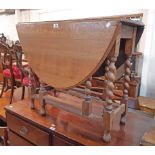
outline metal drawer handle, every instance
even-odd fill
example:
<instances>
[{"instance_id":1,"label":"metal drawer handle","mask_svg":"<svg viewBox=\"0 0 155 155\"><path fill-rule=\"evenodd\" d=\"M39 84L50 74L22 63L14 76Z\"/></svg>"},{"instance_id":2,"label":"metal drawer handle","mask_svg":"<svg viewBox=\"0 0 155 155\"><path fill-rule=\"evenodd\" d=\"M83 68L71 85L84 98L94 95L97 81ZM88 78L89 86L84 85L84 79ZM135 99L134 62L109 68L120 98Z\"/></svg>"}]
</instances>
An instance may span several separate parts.
<instances>
[{"instance_id":1,"label":"metal drawer handle","mask_svg":"<svg viewBox=\"0 0 155 155\"><path fill-rule=\"evenodd\" d=\"M24 126L22 126L19 131L21 135L26 135L28 133L28 129Z\"/></svg>"}]
</instances>

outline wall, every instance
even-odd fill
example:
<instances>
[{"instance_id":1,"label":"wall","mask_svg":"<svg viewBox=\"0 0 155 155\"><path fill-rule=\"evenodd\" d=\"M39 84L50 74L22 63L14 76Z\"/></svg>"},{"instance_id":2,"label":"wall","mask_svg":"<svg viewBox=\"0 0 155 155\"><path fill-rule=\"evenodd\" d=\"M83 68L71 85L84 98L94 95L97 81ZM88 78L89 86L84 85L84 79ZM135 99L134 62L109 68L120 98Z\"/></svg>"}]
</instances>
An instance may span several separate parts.
<instances>
[{"instance_id":1,"label":"wall","mask_svg":"<svg viewBox=\"0 0 155 155\"><path fill-rule=\"evenodd\" d=\"M130 9L125 10L123 9L103 9L99 8L95 9L95 7L93 10L88 8L86 9L82 9L84 8L78 9L67 8L65 9L55 9L51 10L47 9L41 10L16 10L17 23L18 22L27 22L42 21L57 20L74 19L82 18L97 17L101 17L115 15L128 14L141 13L145 11L146 10Z\"/></svg>"},{"instance_id":2,"label":"wall","mask_svg":"<svg viewBox=\"0 0 155 155\"><path fill-rule=\"evenodd\" d=\"M145 35L146 40L144 44L145 44L144 52L143 67L142 72L141 89L141 95L150 97L155 98L155 85L154 81L155 75L155 68L154 70L155 64L155 31L155 10L149 10L148 13L147 23L146 32L146 37Z\"/></svg>"},{"instance_id":3,"label":"wall","mask_svg":"<svg viewBox=\"0 0 155 155\"><path fill-rule=\"evenodd\" d=\"M100 9L100 8L95 10L89 9L75 9L69 8L65 7L67 8L61 9L57 8L52 10L53 9L35 10L16 10L14 15L0 15L0 22L1 20L0 29L0 33L4 33L8 38L14 40L18 39L18 36L16 30L16 24L19 22L29 22L40 21L57 20L82 18L94 17L98 17L116 15L127 14L140 13L145 12L145 10L131 9L123 10L119 9L114 10L106 9Z\"/></svg>"},{"instance_id":4,"label":"wall","mask_svg":"<svg viewBox=\"0 0 155 155\"><path fill-rule=\"evenodd\" d=\"M0 33L4 33L7 38L13 40L17 40L18 38L18 36L16 31L16 27L15 20L16 22L15 15L13 14L11 15L0 15L0 22L1 20L0 25Z\"/></svg>"}]
</instances>

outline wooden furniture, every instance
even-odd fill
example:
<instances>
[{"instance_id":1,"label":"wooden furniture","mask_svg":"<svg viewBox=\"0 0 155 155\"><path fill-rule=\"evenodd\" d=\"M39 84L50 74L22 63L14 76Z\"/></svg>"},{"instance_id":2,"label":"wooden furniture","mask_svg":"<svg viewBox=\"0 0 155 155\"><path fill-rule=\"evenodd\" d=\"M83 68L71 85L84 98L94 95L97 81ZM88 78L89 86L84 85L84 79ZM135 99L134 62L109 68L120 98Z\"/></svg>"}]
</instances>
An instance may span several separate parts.
<instances>
[{"instance_id":1,"label":"wooden furniture","mask_svg":"<svg viewBox=\"0 0 155 155\"><path fill-rule=\"evenodd\" d=\"M8 145L8 130L7 132L8 129L6 124L1 120L0 121L0 139L1 137L3 141L3 145L6 145L4 146Z\"/></svg>"},{"instance_id":2,"label":"wooden furniture","mask_svg":"<svg viewBox=\"0 0 155 155\"><path fill-rule=\"evenodd\" d=\"M1 63L0 66L0 85L3 80L3 74L2 71L3 73L2 65ZM6 40L6 38L3 33L1 34L0 35L0 42L5 42Z\"/></svg>"},{"instance_id":3,"label":"wooden furniture","mask_svg":"<svg viewBox=\"0 0 155 155\"><path fill-rule=\"evenodd\" d=\"M15 83L14 78L14 74L12 65L13 57L12 59L12 54L10 49L6 43L0 42L0 61L2 65L3 71L3 84L0 96L1 98L2 96L5 88L7 91L9 88L9 82L10 84L11 90L10 101L11 104L12 100L12 99L14 88ZM17 77L19 75L18 73Z\"/></svg>"},{"instance_id":4,"label":"wooden furniture","mask_svg":"<svg viewBox=\"0 0 155 155\"><path fill-rule=\"evenodd\" d=\"M118 19L116 17L72 20L44 22L28 23L21 23L17 24L17 29L20 41L31 67L42 81L53 87L56 92L70 93L70 90L79 93L82 97L81 103L82 107L81 111L81 115L89 117L93 111L92 106L92 94L97 96L99 98L106 101L103 105L103 122L104 126L103 135L103 140L110 143L111 137L110 132L112 128L115 118L119 118L121 123L125 124L126 120L129 86L131 70L131 58L134 51L143 31L144 27L143 23L125 19L127 17L123 16ZM114 83L116 79L116 70L125 63L123 71L125 75L123 97L120 104L116 103L113 99L114 93ZM90 91L92 86L91 82L92 78L102 68L102 74L105 75L105 82L106 88L102 95L98 93ZM47 114L45 106L48 99L42 95L42 88L40 88L40 100L41 108L40 113L43 115ZM64 101L59 94L50 97L50 104L53 104L58 107L60 103L64 103ZM74 88L85 82L85 90ZM31 107L35 108L33 101Z\"/></svg>"},{"instance_id":5,"label":"wooden furniture","mask_svg":"<svg viewBox=\"0 0 155 155\"><path fill-rule=\"evenodd\" d=\"M2 69L2 65L0 63L0 85L2 83L3 79Z\"/></svg>"},{"instance_id":6,"label":"wooden furniture","mask_svg":"<svg viewBox=\"0 0 155 155\"><path fill-rule=\"evenodd\" d=\"M7 39L3 33L1 33L0 36L0 41L2 42L6 42Z\"/></svg>"},{"instance_id":7,"label":"wooden furniture","mask_svg":"<svg viewBox=\"0 0 155 155\"><path fill-rule=\"evenodd\" d=\"M5 90L6 92L9 88L9 83L11 88L10 102L11 104L12 100L13 93L14 87L13 89L14 85L14 76L12 64L13 58L12 59L12 54L7 44L2 42L0 42L0 61L2 65L3 71L3 84L0 97L4 96L3 95L4 89L7 89ZM8 73L10 74L7 74Z\"/></svg>"},{"instance_id":8,"label":"wooden furniture","mask_svg":"<svg viewBox=\"0 0 155 155\"><path fill-rule=\"evenodd\" d=\"M3 92L9 90L7 89L11 89L10 100L9 102L11 105L14 92L14 88L15 89L18 87L22 87L22 94L21 99L25 98L24 97L25 90L25 86L23 82L24 78L26 78L24 67L28 67L22 65L22 49L20 45L15 43L10 48L6 43L2 42L0 42L0 62L2 66L3 78L3 83L1 92L0 97L4 96L3 95ZM27 64L28 66L28 63Z\"/></svg>"},{"instance_id":9,"label":"wooden furniture","mask_svg":"<svg viewBox=\"0 0 155 155\"><path fill-rule=\"evenodd\" d=\"M122 39L128 40L129 43L125 50L128 54L135 49L130 49L131 41L133 41L133 35L135 35L136 42L133 45L138 42L141 35L141 31L143 30L143 24L124 20L112 18L107 19L101 18L97 18L93 19L88 19L76 20L45 22L27 23L23 23L17 24L17 29L21 43L31 67L41 79L51 85L55 88L60 89L64 89L73 87L86 80L91 77L104 61L111 51L110 59L113 55L117 57L119 53L119 45L121 41L126 42ZM115 43L117 43L118 49L115 51ZM60 59L61 54L64 56Z\"/></svg>"},{"instance_id":10,"label":"wooden furniture","mask_svg":"<svg viewBox=\"0 0 155 155\"><path fill-rule=\"evenodd\" d=\"M145 112L147 112L154 116L155 118L155 99L147 97L139 96L138 99L139 109Z\"/></svg>"},{"instance_id":11,"label":"wooden furniture","mask_svg":"<svg viewBox=\"0 0 155 155\"><path fill-rule=\"evenodd\" d=\"M135 77L134 79L132 78L129 83L130 88L129 91L129 97L137 98L139 89L140 81L140 77ZM104 76L102 77L94 77L92 81L92 85L95 87L101 87L105 88L106 87L105 82L105 78ZM124 81L124 77L122 77L122 78L115 81L114 83L115 87L114 90L122 90L123 92L124 87L123 85Z\"/></svg>"},{"instance_id":12,"label":"wooden furniture","mask_svg":"<svg viewBox=\"0 0 155 155\"><path fill-rule=\"evenodd\" d=\"M148 132L147 130L141 140L141 145L146 146L155 146L155 128L152 129L151 128Z\"/></svg>"},{"instance_id":13,"label":"wooden furniture","mask_svg":"<svg viewBox=\"0 0 155 155\"><path fill-rule=\"evenodd\" d=\"M8 145L8 130L6 122L6 117L4 108L8 103L9 99L8 98L4 98L2 99L1 97L0 102L0 137L1 137L3 141L3 145Z\"/></svg>"},{"instance_id":14,"label":"wooden furniture","mask_svg":"<svg viewBox=\"0 0 155 155\"><path fill-rule=\"evenodd\" d=\"M10 91L6 91L8 92L5 92L2 98L0 98L0 137L2 137L2 145L9 145L8 136L8 129L6 119L5 107L5 106L10 105L9 103L10 95ZM13 102L16 102L21 100L22 90L21 86L20 88L15 89L14 95L13 98ZM30 98L28 91L28 88L26 88L25 91L25 98Z\"/></svg>"},{"instance_id":15,"label":"wooden furniture","mask_svg":"<svg viewBox=\"0 0 155 155\"><path fill-rule=\"evenodd\" d=\"M41 117L38 113L40 106L39 102L36 102L36 111L29 108L30 104L30 100L24 100L17 102L10 105L6 106L6 112L7 122L9 129L9 137L10 145L53 145L51 146L60 145L66 146L77 145L101 145L105 146L114 145L139 145L140 140L144 133L146 131L155 126L154 119L151 118L136 112L128 112L128 122L125 126L121 125L121 126L116 123L116 120L114 123L113 129L111 133L113 137L110 143L103 142L102 138L102 133L104 129L103 121L101 116L99 117L98 115L102 115L102 108L103 110L102 104L92 104L95 106L94 111L96 110L97 114L95 118L92 116L88 118L80 115L69 112L60 108L56 108L55 106L47 105L47 113L46 117ZM77 110L77 104L71 102L73 108ZM82 107L80 103L78 103L78 106Z\"/></svg>"}]
</instances>

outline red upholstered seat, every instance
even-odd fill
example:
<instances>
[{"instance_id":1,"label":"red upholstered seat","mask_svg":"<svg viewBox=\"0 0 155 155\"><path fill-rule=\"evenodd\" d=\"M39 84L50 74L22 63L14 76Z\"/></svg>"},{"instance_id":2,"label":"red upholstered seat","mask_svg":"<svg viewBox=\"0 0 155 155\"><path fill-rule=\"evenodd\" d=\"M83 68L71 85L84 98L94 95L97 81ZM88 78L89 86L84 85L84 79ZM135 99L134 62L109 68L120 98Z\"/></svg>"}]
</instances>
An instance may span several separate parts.
<instances>
[{"instance_id":1,"label":"red upholstered seat","mask_svg":"<svg viewBox=\"0 0 155 155\"><path fill-rule=\"evenodd\" d=\"M22 83L24 86L29 86L30 82L30 81L28 77L24 77Z\"/></svg>"},{"instance_id":2,"label":"red upholstered seat","mask_svg":"<svg viewBox=\"0 0 155 155\"><path fill-rule=\"evenodd\" d=\"M25 76L22 81L23 86L24 86L28 87L30 84L30 82L32 86L36 87L37 85L37 84L34 79L32 79L30 80L28 76Z\"/></svg>"},{"instance_id":3,"label":"red upholstered seat","mask_svg":"<svg viewBox=\"0 0 155 155\"><path fill-rule=\"evenodd\" d=\"M21 73L20 69L16 66L12 66L13 72L15 79L20 79L21 77ZM10 69L6 69L4 70L3 71L3 76L9 78L11 78L11 74Z\"/></svg>"},{"instance_id":4,"label":"red upholstered seat","mask_svg":"<svg viewBox=\"0 0 155 155\"><path fill-rule=\"evenodd\" d=\"M21 79L21 73L20 69L16 66L15 65L11 68L13 69L14 78L17 79ZM3 71L3 76L9 78L11 78L11 74L10 69L6 69L4 70ZM26 76L25 76L22 81L22 84L25 86L29 86L30 82L29 78Z\"/></svg>"},{"instance_id":5,"label":"red upholstered seat","mask_svg":"<svg viewBox=\"0 0 155 155\"><path fill-rule=\"evenodd\" d=\"M19 68L17 66L13 65L12 67L15 80L16 79L21 79L21 72ZM28 76L25 76L22 81L23 86L29 86L30 84L30 78L29 80ZM6 69L4 70L3 71L3 76L7 78L11 78L11 74L10 69ZM33 83L31 84L35 86L35 81L31 81Z\"/></svg>"}]
</instances>

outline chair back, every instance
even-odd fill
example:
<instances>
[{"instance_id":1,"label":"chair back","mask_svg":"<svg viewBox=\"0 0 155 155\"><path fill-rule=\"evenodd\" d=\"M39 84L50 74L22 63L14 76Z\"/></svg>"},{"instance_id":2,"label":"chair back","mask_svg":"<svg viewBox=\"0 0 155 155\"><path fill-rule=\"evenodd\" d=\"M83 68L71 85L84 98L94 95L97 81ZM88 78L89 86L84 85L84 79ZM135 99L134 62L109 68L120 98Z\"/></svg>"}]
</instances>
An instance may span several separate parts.
<instances>
[{"instance_id":1,"label":"chair back","mask_svg":"<svg viewBox=\"0 0 155 155\"><path fill-rule=\"evenodd\" d=\"M14 53L14 54L17 64L18 67L22 66L22 57L23 53L22 48L19 42L17 42L12 46Z\"/></svg>"},{"instance_id":2,"label":"chair back","mask_svg":"<svg viewBox=\"0 0 155 155\"><path fill-rule=\"evenodd\" d=\"M0 41L4 43L6 43L7 38L5 37L3 33L1 33L0 36Z\"/></svg>"},{"instance_id":3,"label":"chair back","mask_svg":"<svg viewBox=\"0 0 155 155\"><path fill-rule=\"evenodd\" d=\"M12 66L13 61L12 57L13 53L12 55L12 51L8 46L8 45L2 42L0 42L0 62L2 66L2 70L7 69L9 69L11 74L11 78L12 76L14 78Z\"/></svg>"},{"instance_id":4,"label":"chair back","mask_svg":"<svg viewBox=\"0 0 155 155\"><path fill-rule=\"evenodd\" d=\"M12 48L13 48L14 54L16 59L17 65L18 68L20 69L22 77L23 78L27 76L28 77L30 81L30 85L36 88L38 88L40 85L39 79L37 75L35 74L30 66L29 65L27 71L24 66L22 64L22 56L24 53L22 50L22 48L20 44L20 42L16 41Z\"/></svg>"}]
</instances>

